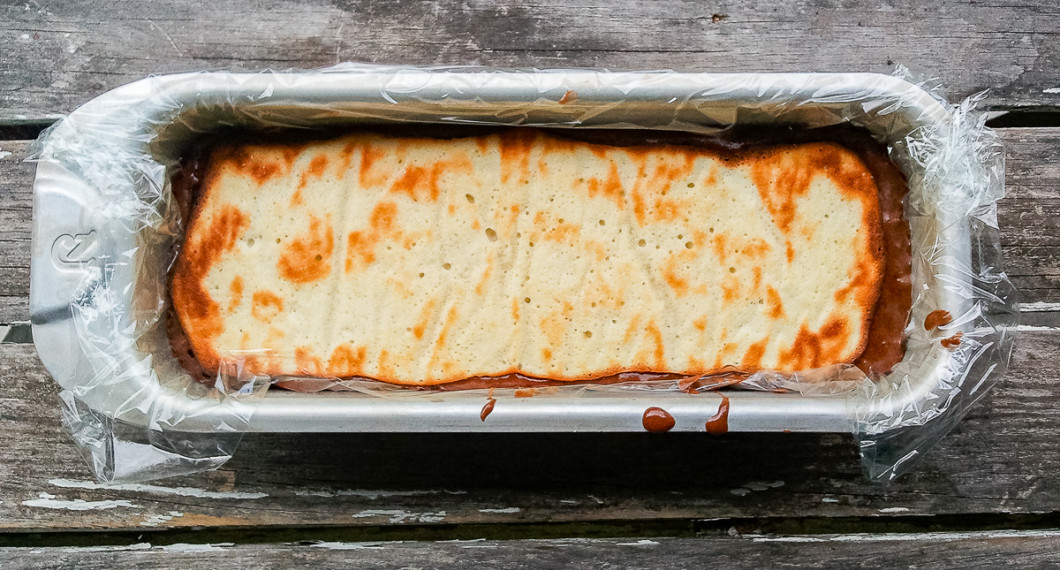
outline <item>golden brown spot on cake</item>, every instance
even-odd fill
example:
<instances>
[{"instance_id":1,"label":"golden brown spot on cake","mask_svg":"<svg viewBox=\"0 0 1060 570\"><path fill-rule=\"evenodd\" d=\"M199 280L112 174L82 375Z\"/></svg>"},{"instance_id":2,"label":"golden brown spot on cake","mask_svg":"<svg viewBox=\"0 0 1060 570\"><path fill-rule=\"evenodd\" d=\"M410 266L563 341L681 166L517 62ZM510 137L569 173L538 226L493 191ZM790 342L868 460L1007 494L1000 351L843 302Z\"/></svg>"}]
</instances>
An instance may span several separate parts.
<instances>
[{"instance_id":1,"label":"golden brown spot on cake","mask_svg":"<svg viewBox=\"0 0 1060 570\"><path fill-rule=\"evenodd\" d=\"M683 201L671 199L658 198L655 202L653 206L654 217L655 221L666 222L674 222L679 219L682 211L688 207Z\"/></svg>"},{"instance_id":2,"label":"golden brown spot on cake","mask_svg":"<svg viewBox=\"0 0 1060 570\"><path fill-rule=\"evenodd\" d=\"M341 158L342 162L341 168L339 170L340 176L345 176L346 172L350 169L353 154L357 147L357 143L353 140L349 140L344 145L339 154Z\"/></svg>"},{"instance_id":3,"label":"golden brown spot on cake","mask_svg":"<svg viewBox=\"0 0 1060 570\"><path fill-rule=\"evenodd\" d=\"M623 340L623 344L628 345L635 335L640 329L640 320L641 318L639 314L634 314L634 315L626 329Z\"/></svg>"},{"instance_id":4,"label":"golden brown spot on cake","mask_svg":"<svg viewBox=\"0 0 1060 570\"><path fill-rule=\"evenodd\" d=\"M238 307L242 299L244 288L244 282L242 276L236 276L232 281L229 288L230 294L230 299L228 307L228 312L231 313Z\"/></svg>"},{"instance_id":5,"label":"golden brown spot on cake","mask_svg":"<svg viewBox=\"0 0 1060 570\"><path fill-rule=\"evenodd\" d=\"M706 327L707 321L706 315L697 319L693 320L692 324L698 331L704 332Z\"/></svg>"},{"instance_id":6,"label":"golden brown spot on cake","mask_svg":"<svg viewBox=\"0 0 1060 570\"><path fill-rule=\"evenodd\" d=\"M330 273L331 268L330 259L333 251L334 241L330 220L323 220L311 215L309 227L307 232L293 239L283 250L277 263L277 267L281 278L296 284L304 284L322 279Z\"/></svg>"},{"instance_id":7,"label":"golden brown spot on cake","mask_svg":"<svg viewBox=\"0 0 1060 570\"><path fill-rule=\"evenodd\" d=\"M755 238L742 244L741 245L741 253L746 256L754 258L760 258L765 256L772 248L766 241L759 238Z\"/></svg>"},{"instance_id":8,"label":"golden brown spot on cake","mask_svg":"<svg viewBox=\"0 0 1060 570\"><path fill-rule=\"evenodd\" d=\"M430 299L423 307L420 312L416 323L413 327L412 332L417 339L422 339L436 303L436 299Z\"/></svg>"},{"instance_id":9,"label":"golden brown spot on cake","mask_svg":"<svg viewBox=\"0 0 1060 570\"><path fill-rule=\"evenodd\" d=\"M782 370L787 371L814 368L831 363L842 362L842 351L846 342L847 322L840 318L834 317L825 323L816 333L810 330L806 325L802 323L791 350L781 350L779 363Z\"/></svg>"},{"instance_id":10,"label":"golden brown spot on cake","mask_svg":"<svg viewBox=\"0 0 1060 570\"><path fill-rule=\"evenodd\" d=\"M519 302L517 298L512 298L511 307L511 313L513 322L518 322L520 317Z\"/></svg>"},{"instance_id":11,"label":"golden brown spot on cake","mask_svg":"<svg viewBox=\"0 0 1060 570\"><path fill-rule=\"evenodd\" d=\"M299 346L295 348L295 363L298 370L302 373L311 376L322 376L324 368L322 360L316 356L311 347L307 346Z\"/></svg>"},{"instance_id":12,"label":"golden brown spot on cake","mask_svg":"<svg viewBox=\"0 0 1060 570\"><path fill-rule=\"evenodd\" d=\"M375 262L375 247L384 239L388 233L394 233L395 237L400 237L401 232L396 231L397 205L392 202L385 201L377 204L369 215L369 230L361 230L350 232L347 236L347 246L345 262L345 269L347 273L352 271L357 261L364 265L369 265ZM407 243L404 248L411 249L411 243Z\"/></svg>"},{"instance_id":13,"label":"golden brown spot on cake","mask_svg":"<svg viewBox=\"0 0 1060 570\"><path fill-rule=\"evenodd\" d=\"M760 288L762 281L762 270L761 266L756 265L753 269L753 285L752 289L756 291Z\"/></svg>"},{"instance_id":14,"label":"golden brown spot on cake","mask_svg":"<svg viewBox=\"0 0 1060 570\"><path fill-rule=\"evenodd\" d=\"M792 244L790 240L785 241L786 251L786 258L788 263L792 263L794 259L794 249Z\"/></svg>"},{"instance_id":15,"label":"golden brown spot on cake","mask_svg":"<svg viewBox=\"0 0 1060 570\"><path fill-rule=\"evenodd\" d=\"M576 225L568 223L561 223L546 231L543 237L545 240L574 245L575 238L580 234L580 227Z\"/></svg>"},{"instance_id":16,"label":"golden brown spot on cake","mask_svg":"<svg viewBox=\"0 0 1060 570\"><path fill-rule=\"evenodd\" d=\"M711 239L713 249L720 262L725 263L729 252L727 245L727 235L720 233L714 235Z\"/></svg>"},{"instance_id":17,"label":"golden brown spot on cake","mask_svg":"<svg viewBox=\"0 0 1060 570\"><path fill-rule=\"evenodd\" d=\"M710 168L710 171L707 177L704 181L705 186L709 188L714 186L717 182L718 165L712 164Z\"/></svg>"},{"instance_id":18,"label":"golden brown spot on cake","mask_svg":"<svg viewBox=\"0 0 1060 570\"><path fill-rule=\"evenodd\" d=\"M645 331L651 341L653 347L651 353L654 362L653 363L654 370L661 371L666 368L666 362L664 356L664 344L661 332L653 320L646 327Z\"/></svg>"},{"instance_id":19,"label":"golden brown spot on cake","mask_svg":"<svg viewBox=\"0 0 1060 570\"><path fill-rule=\"evenodd\" d=\"M477 220L473 220L471 225L472 229L477 230L481 229L481 225L479 221L476 219Z\"/></svg>"},{"instance_id":20,"label":"golden brown spot on cake","mask_svg":"<svg viewBox=\"0 0 1060 570\"><path fill-rule=\"evenodd\" d=\"M440 193L437 183L439 172L436 166L432 168L417 166L407 166L403 175L391 186L391 192L406 194L415 202L420 202L421 198L425 201L435 201Z\"/></svg>"},{"instance_id":21,"label":"golden brown spot on cake","mask_svg":"<svg viewBox=\"0 0 1060 570\"><path fill-rule=\"evenodd\" d=\"M533 133L516 129L500 134L497 139L501 168L501 182L506 183L513 176L523 176L528 174L530 155L535 136Z\"/></svg>"},{"instance_id":22,"label":"golden brown spot on cake","mask_svg":"<svg viewBox=\"0 0 1060 570\"><path fill-rule=\"evenodd\" d=\"M758 370L761 366L761 360L765 352L767 340L762 340L749 346L740 363L740 367L745 370Z\"/></svg>"},{"instance_id":23,"label":"golden brown spot on cake","mask_svg":"<svg viewBox=\"0 0 1060 570\"><path fill-rule=\"evenodd\" d=\"M475 288L476 295L483 296L485 287L489 281L492 271L494 263L494 254L491 252L488 256L486 266Z\"/></svg>"},{"instance_id":24,"label":"golden brown spot on cake","mask_svg":"<svg viewBox=\"0 0 1060 570\"><path fill-rule=\"evenodd\" d=\"M560 308L550 312L542 318L539 323L541 332L547 337L549 345L556 346L561 344L569 322L564 318L565 308ZM569 306L569 302L564 304Z\"/></svg>"},{"instance_id":25,"label":"golden brown spot on cake","mask_svg":"<svg viewBox=\"0 0 1060 570\"><path fill-rule=\"evenodd\" d=\"M830 178L845 197L857 200L867 207L866 198L876 191L871 175L858 158L852 152L832 143L813 143L798 151L783 148L764 152L751 163L751 177L757 188L762 202L772 215L775 225L784 232L788 232L796 216L796 200L807 193L812 182L820 173Z\"/></svg>"},{"instance_id":26,"label":"golden brown spot on cake","mask_svg":"<svg viewBox=\"0 0 1060 570\"><path fill-rule=\"evenodd\" d=\"M381 232L388 232L393 231L397 215L397 205L392 202L381 202L375 206L370 214L369 219L370 226L375 230Z\"/></svg>"},{"instance_id":27,"label":"golden brown spot on cake","mask_svg":"<svg viewBox=\"0 0 1060 570\"><path fill-rule=\"evenodd\" d=\"M768 315L775 320L779 319L785 314L781 297L776 289L771 286L767 286L767 299L769 306L769 310Z\"/></svg>"},{"instance_id":28,"label":"golden brown spot on cake","mask_svg":"<svg viewBox=\"0 0 1060 570\"><path fill-rule=\"evenodd\" d=\"M253 179L258 186L263 185L271 179L286 172L284 165L276 161L255 159L249 153L249 149L242 149L232 154L232 159L237 170Z\"/></svg>"},{"instance_id":29,"label":"golden brown spot on cake","mask_svg":"<svg viewBox=\"0 0 1060 570\"><path fill-rule=\"evenodd\" d=\"M353 231L348 234L347 239L347 250L345 262L345 272L350 272L353 268L356 257L365 265L369 265L375 261L374 246L375 240L370 237L370 234L360 231Z\"/></svg>"},{"instance_id":30,"label":"golden brown spot on cake","mask_svg":"<svg viewBox=\"0 0 1060 570\"><path fill-rule=\"evenodd\" d=\"M549 174L549 170L547 162L543 156L540 156L537 162L537 167L540 174L546 176Z\"/></svg>"},{"instance_id":31,"label":"golden brown spot on cake","mask_svg":"<svg viewBox=\"0 0 1060 570\"><path fill-rule=\"evenodd\" d=\"M375 163L386 156L387 150L381 147L374 147L365 143L361 148L358 178L361 185L368 188L382 184L386 179L386 173L381 173L373 176L372 168Z\"/></svg>"},{"instance_id":32,"label":"golden brown spot on cake","mask_svg":"<svg viewBox=\"0 0 1060 570\"><path fill-rule=\"evenodd\" d=\"M356 375L361 371L366 355L366 347L359 347L355 350L347 343L343 343L336 347L332 353L328 361L328 369L332 371L335 376L343 376Z\"/></svg>"},{"instance_id":33,"label":"golden brown spot on cake","mask_svg":"<svg viewBox=\"0 0 1060 570\"><path fill-rule=\"evenodd\" d=\"M600 195L613 201L622 210L625 206L624 191L616 163L611 163L609 167L609 171L605 180L595 177L589 178L587 186L587 190L590 197L594 197ZM575 180L575 185L579 184Z\"/></svg>"},{"instance_id":34,"label":"golden brown spot on cake","mask_svg":"<svg viewBox=\"0 0 1060 570\"><path fill-rule=\"evenodd\" d=\"M384 349L380 351L378 358L378 366L379 376L382 378L392 378L396 377L396 371L388 361L390 356L387 350Z\"/></svg>"},{"instance_id":35,"label":"golden brown spot on cake","mask_svg":"<svg viewBox=\"0 0 1060 570\"><path fill-rule=\"evenodd\" d=\"M326 156L322 154L313 158L305 171L301 174L298 185L299 191L306 187L310 179L315 178L317 179L322 178L328 164L328 160Z\"/></svg>"},{"instance_id":36,"label":"golden brown spot on cake","mask_svg":"<svg viewBox=\"0 0 1060 570\"><path fill-rule=\"evenodd\" d=\"M434 368L438 361L438 353L445 346L450 330L455 324L458 318L458 311L456 306L452 306L447 312L445 318L433 345L432 354L428 364L428 368Z\"/></svg>"},{"instance_id":37,"label":"golden brown spot on cake","mask_svg":"<svg viewBox=\"0 0 1060 570\"><path fill-rule=\"evenodd\" d=\"M677 256L669 256L662 270L662 275L665 282L674 292L679 297L684 296L688 291L688 280L679 276L677 266L679 262Z\"/></svg>"},{"instance_id":38,"label":"golden brown spot on cake","mask_svg":"<svg viewBox=\"0 0 1060 570\"><path fill-rule=\"evenodd\" d=\"M271 322L278 314L284 310L283 299L271 291L260 290L254 292L252 296L252 305L251 312L253 317L263 322Z\"/></svg>"},{"instance_id":39,"label":"golden brown spot on cake","mask_svg":"<svg viewBox=\"0 0 1060 570\"><path fill-rule=\"evenodd\" d=\"M188 240L178 260L171 286L171 292L176 310L183 326L191 339L195 339L193 345L196 355L207 369L216 367L217 353L206 349L223 328L219 306L213 299L203 283L204 278L225 252L232 250L249 224L249 219L242 211L232 205L225 205L208 221L196 219L191 222L195 225L209 223L204 231L194 233L199 239Z\"/></svg>"},{"instance_id":40,"label":"golden brown spot on cake","mask_svg":"<svg viewBox=\"0 0 1060 570\"><path fill-rule=\"evenodd\" d=\"M543 350L542 348L542 354L543 360L547 361L545 362L551 361L553 355L552 350L548 348L544 348Z\"/></svg>"},{"instance_id":41,"label":"golden brown spot on cake","mask_svg":"<svg viewBox=\"0 0 1060 570\"><path fill-rule=\"evenodd\" d=\"M633 208L635 217L638 224L643 226L646 222L646 217L647 215L645 202L639 191L635 188L632 193Z\"/></svg>"},{"instance_id":42,"label":"golden brown spot on cake","mask_svg":"<svg viewBox=\"0 0 1060 570\"><path fill-rule=\"evenodd\" d=\"M839 289L834 294L834 298L838 301L842 301L852 294L856 294L861 290L868 288L873 288L875 284L874 276L875 272L875 267L859 266L854 276L846 285Z\"/></svg>"},{"instance_id":43,"label":"golden brown spot on cake","mask_svg":"<svg viewBox=\"0 0 1060 570\"><path fill-rule=\"evenodd\" d=\"M739 298L740 284L740 280L730 275L725 277L720 285L723 293L723 297L726 302L734 301Z\"/></svg>"}]
</instances>

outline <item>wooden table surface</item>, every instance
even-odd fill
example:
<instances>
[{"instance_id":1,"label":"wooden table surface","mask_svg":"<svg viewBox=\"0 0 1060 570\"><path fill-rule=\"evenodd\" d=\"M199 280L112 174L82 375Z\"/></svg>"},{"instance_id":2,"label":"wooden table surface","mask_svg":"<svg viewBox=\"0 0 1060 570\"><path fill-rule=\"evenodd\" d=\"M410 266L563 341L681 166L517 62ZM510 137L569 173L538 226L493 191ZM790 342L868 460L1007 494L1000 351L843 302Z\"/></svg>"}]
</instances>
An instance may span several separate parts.
<instances>
[{"instance_id":1,"label":"wooden table surface","mask_svg":"<svg viewBox=\"0 0 1060 570\"><path fill-rule=\"evenodd\" d=\"M0 339L0 567L176 567L225 561L256 566L381 567L397 566L756 567L790 564L842 568L875 566L1044 566L1060 564L1060 73L1060 6L1049 0L1011 2L797 2L765 7L743 0L716 2L406 0L392 3L350 0L100 2L34 0L0 4ZM28 327L32 165L22 162L40 129L100 93L148 74L203 69L311 68L348 60L389 63L710 71L891 71L900 64L937 83L952 101L988 89L984 104L1007 147L1007 196L998 207L1006 269L1020 291L1023 322L1006 379L909 475L885 487L864 481L852 436L830 434L506 435L247 435L233 460L215 472L142 484L97 485L60 426L56 386L38 361Z\"/></svg>"}]
</instances>

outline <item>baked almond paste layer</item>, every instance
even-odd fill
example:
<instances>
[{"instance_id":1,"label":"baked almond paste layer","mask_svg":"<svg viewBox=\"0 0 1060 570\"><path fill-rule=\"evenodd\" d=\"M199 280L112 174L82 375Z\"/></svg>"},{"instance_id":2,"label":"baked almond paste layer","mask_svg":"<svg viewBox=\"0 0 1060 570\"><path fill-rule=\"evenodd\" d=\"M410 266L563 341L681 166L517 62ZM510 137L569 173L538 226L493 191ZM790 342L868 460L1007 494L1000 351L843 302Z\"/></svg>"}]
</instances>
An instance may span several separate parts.
<instances>
[{"instance_id":1,"label":"baked almond paste layer","mask_svg":"<svg viewBox=\"0 0 1060 570\"><path fill-rule=\"evenodd\" d=\"M584 380L630 371L706 375L723 369L792 371L854 361L861 354L880 289L883 265L879 203L873 177L855 153L829 141L731 151L671 145L611 146L563 139L533 129L512 129L493 134L444 140L363 133L315 143L221 145L212 154L171 282L174 311L204 369L322 377L366 377L399 384L432 385L473 377L513 374L558 380Z\"/></svg>"}]
</instances>

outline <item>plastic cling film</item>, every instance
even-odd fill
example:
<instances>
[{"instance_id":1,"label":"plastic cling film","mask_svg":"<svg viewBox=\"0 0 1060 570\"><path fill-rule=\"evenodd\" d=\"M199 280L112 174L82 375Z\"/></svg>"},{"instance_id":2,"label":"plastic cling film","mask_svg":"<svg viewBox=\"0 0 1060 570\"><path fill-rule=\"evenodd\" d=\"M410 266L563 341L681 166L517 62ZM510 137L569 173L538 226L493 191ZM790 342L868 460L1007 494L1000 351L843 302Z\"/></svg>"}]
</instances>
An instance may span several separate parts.
<instances>
[{"instance_id":1,"label":"plastic cling film","mask_svg":"<svg viewBox=\"0 0 1060 570\"><path fill-rule=\"evenodd\" d=\"M704 74L575 70L514 71L345 64L314 72L196 73L146 78L95 98L43 133L37 145L31 299L34 338L46 367L63 387L64 422L100 480L143 480L216 468L232 454L246 431L326 431L364 429L385 415L387 429L507 430L626 429L640 424L640 412L662 396L726 389L727 430L776 431L789 424L822 431L855 431L871 478L888 479L903 473L995 383L1006 366L1016 314L1011 285L1000 268L995 202L1003 195L1003 155L997 139L973 110L975 98L952 108L932 92L937 89L895 77L870 74ZM190 347L173 345L169 276L186 230L190 208L170 183L190 147L216 132L234 129L292 133L424 124L440 128L467 125L661 131L723 137L735 131L821 128L848 124L866 130L885 147L910 184L904 212L912 235L912 311L902 335L905 357L888 373L867 375L855 366L839 365L787 374L768 371L697 376L627 374L591 384L467 385L460 391L414 390L365 379L266 377L236 359L203 378L187 373ZM704 416L692 421L671 408L679 431L713 416L717 403L704 395L704 404L681 404ZM273 383L311 393L296 399L276 397ZM281 361L295 356L250 348L246 354ZM607 413L582 413L578 407L607 403ZM771 392L768 399L739 397L741 391ZM346 410L373 410L375 421ZM518 416L507 415L513 401L522 407ZM555 409L571 417L557 421ZM798 415L811 409L812 421Z\"/></svg>"}]
</instances>

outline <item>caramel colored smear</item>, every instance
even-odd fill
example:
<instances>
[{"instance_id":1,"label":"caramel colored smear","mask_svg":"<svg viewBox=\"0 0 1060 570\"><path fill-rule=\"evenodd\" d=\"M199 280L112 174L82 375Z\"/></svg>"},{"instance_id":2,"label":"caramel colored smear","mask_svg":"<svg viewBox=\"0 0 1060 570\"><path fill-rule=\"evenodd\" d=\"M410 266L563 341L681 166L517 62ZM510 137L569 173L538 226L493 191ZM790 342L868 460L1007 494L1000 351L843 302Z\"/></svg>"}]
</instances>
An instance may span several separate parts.
<instances>
[{"instance_id":1,"label":"caramel colored smear","mask_svg":"<svg viewBox=\"0 0 1060 570\"><path fill-rule=\"evenodd\" d=\"M707 432L713 434L723 434L728 432L728 416L730 403L728 397L722 396L722 401L719 406L718 412L706 421L705 427Z\"/></svg>"},{"instance_id":2,"label":"caramel colored smear","mask_svg":"<svg viewBox=\"0 0 1060 570\"><path fill-rule=\"evenodd\" d=\"M497 400L491 397L483 407L480 413L480 418L483 423L493 410Z\"/></svg>"},{"instance_id":3,"label":"caramel colored smear","mask_svg":"<svg viewBox=\"0 0 1060 570\"><path fill-rule=\"evenodd\" d=\"M651 407L645 410L642 419L642 424L645 430L654 433L662 433L670 431L676 424L674 417L669 413L663 409L658 407Z\"/></svg>"},{"instance_id":4,"label":"caramel colored smear","mask_svg":"<svg viewBox=\"0 0 1060 570\"><path fill-rule=\"evenodd\" d=\"M948 349L952 350L956 348L961 344L961 339L964 333L958 332L956 334L950 337L944 339L940 341L941 346Z\"/></svg>"},{"instance_id":5,"label":"caramel colored smear","mask_svg":"<svg viewBox=\"0 0 1060 570\"><path fill-rule=\"evenodd\" d=\"M925 319L924 324L925 330L930 331L950 323L952 320L952 316L948 311L942 310L936 310L929 313Z\"/></svg>"}]
</instances>

